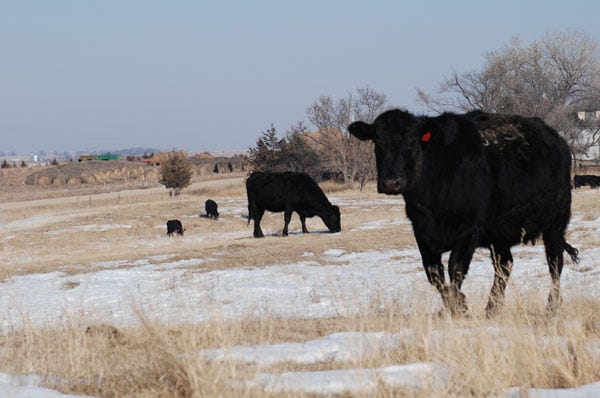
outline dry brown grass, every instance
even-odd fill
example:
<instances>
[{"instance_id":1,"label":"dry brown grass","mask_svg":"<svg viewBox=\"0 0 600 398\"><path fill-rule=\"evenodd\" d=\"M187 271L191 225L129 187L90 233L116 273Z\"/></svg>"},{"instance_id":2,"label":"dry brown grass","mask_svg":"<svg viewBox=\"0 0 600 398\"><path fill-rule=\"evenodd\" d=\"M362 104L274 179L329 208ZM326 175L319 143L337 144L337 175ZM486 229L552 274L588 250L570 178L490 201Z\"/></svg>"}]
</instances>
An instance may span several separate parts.
<instances>
[{"instance_id":1,"label":"dry brown grass","mask_svg":"<svg viewBox=\"0 0 600 398\"><path fill-rule=\"evenodd\" d=\"M337 369L371 368L422 361L431 361L446 365L454 374L442 392L444 396L482 396L499 395L512 386L547 388L566 388L597 381L600 377L597 359L590 356L587 344L600 338L600 305L596 302L574 300L567 303L559 317L549 318L534 308L508 308L498 319L488 320L484 318L456 319L433 316L423 308L408 316L389 311L378 315L364 314L353 318L248 320L236 322L207 322L202 324L173 327L143 321L141 327L117 329L108 325L93 325L87 330L67 325L60 329L52 330L30 328L3 336L1 342L0 371L16 374L36 374L48 377L47 385L65 392L107 397L156 396L265 396L261 391L235 388L230 381L249 379L261 372L307 371ZM349 362L327 362L305 365L281 363L270 366L240 363L232 361L205 361L197 353L200 349L232 346L238 344L259 344L310 340L341 331L379 331L398 332L407 329L414 330L415 339L395 349ZM391 390L383 385L376 396L430 396L434 391L413 391ZM296 394L281 394L273 396L303 396Z\"/></svg>"},{"instance_id":2,"label":"dry brown grass","mask_svg":"<svg viewBox=\"0 0 600 398\"><path fill-rule=\"evenodd\" d=\"M520 297L517 304L509 304L497 319L487 320L478 312L469 319L451 319L432 315L429 308L416 309L410 316L403 315L401 308L380 310L374 299L371 310L350 318L314 319L274 319L206 322L198 325L171 326L147 321L141 312L142 326L117 329L110 325L92 325L88 331L84 319L69 319L60 327L49 329L30 326L0 337L0 372L15 374L36 374L48 377L47 385L65 392L106 397L221 396L266 396L262 391L234 388L229 381L247 379L261 372L377 367L421 361L443 363L453 371L453 377L443 391L400 391L381 386L376 396L487 396L501 394L510 386L559 388L571 387L600 380L600 369L585 347L590 342L600 339L600 302L575 297L567 298L559 317L549 318L540 310L537 299ZM381 224L371 230L360 228L380 220L405 219L402 200L375 195L372 185L362 192L344 190L333 186L325 189L342 210L342 234L321 234L326 229L318 218L308 219L308 227L313 233L301 236L297 216L293 217L288 239L279 236L284 223L282 214L266 214L262 224L267 238L252 239L252 224L247 227L245 192L242 175L227 179L208 179L196 182L179 197L170 198L165 188L157 188L22 202L3 203L0 232L0 280L22 274L64 271L75 274L99 270L105 261L132 261L160 255L175 259L216 259L189 268L193 271L226 268L263 266L301 261L305 252L320 253L335 247L351 252L415 246L408 224L396 225ZM376 331L399 332L405 329L412 329L419 338L397 349L348 363L324 363L305 365L285 363L268 367L232 362L213 362L202 360L196 353L199 349L226 347L236 345L304 341L343 331ZM595 220L600 206L596 196L588 190L574 193L574 214L582 219ZM167 238L164 223L171 218L180 218L187 230L183 238ZM204 201L210 197L218 202L221 219L217 221L197 217L204 212ZM577 247L597 246L597 236L580 228L569 232L578 236ZM428 336L444 330L443 344L435 344ZM357 198L370 205L358 206L346 204ZM503 330L501 338L494 334L490 326ZM276 396L304 396L300 394L281 394ZM464 336L465 329L473 332L468 338Z\"/></svg>"}]
</instances>

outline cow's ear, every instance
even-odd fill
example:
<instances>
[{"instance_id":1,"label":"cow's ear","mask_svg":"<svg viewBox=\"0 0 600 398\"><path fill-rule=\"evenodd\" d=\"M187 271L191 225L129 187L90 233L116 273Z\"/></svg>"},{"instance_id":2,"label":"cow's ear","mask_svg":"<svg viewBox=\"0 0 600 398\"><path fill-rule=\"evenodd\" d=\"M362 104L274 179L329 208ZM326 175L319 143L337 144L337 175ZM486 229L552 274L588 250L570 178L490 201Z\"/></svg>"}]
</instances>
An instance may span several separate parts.
<instances>
[{"instance_id":1,"label":"cow's ear","mask_svg":"<svg viewBox=\"0 0 600 398\"><path fill-rule=\"evenodd\" d=\"M357 121L352 123L348 126L348 130L350 134L357 138L361 140L369 140L373 139L374 133L374 129L373 125L361 121Z\"/></svg>"}]
</instances>

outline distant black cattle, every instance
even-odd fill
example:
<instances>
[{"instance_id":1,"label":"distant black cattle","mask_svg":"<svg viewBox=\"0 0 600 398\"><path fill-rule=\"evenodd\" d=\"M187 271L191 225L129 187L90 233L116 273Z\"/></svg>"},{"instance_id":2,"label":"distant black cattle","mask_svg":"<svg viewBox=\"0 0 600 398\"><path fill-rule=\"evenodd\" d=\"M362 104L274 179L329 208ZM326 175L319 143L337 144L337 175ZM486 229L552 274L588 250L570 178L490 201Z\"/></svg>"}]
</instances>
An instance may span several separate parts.
<instances>
[{"instance_id":1,"label":"distant black cattle","mask_svg":"<svg viewBox=\"0 0 600 398\"><path fill-rule=\"evenodd\" d=\"M476 247L489 247L495 270L495 277L486 309L488 316L494 315L502 304L513 261L511 247L519 243L533 242L542 235L552 281L547 308L554 313L560 302L560 277L563 266L563 250L567 251L573 260L577 261L577 251L565 241L565 233L571 214L570 166L571 158L568 146L556 132L539 119L474 112L463 115L446 113L438 117L419 117L400 110L390 110L379 115L372 124L354 122L348 128L350 133L361 140L373 140L378 176L378 192L393 195L402 194L406 204L406 213L411 222L428 280L440 292L445 305L454 314L467 312L465 296L460 290ZM446 284L441 254L451 251L448 266L450 284Z\"/></svg>"},{"instance_id":2,"label":"distant black cattle","mask_svg":"<svg viewBox=\"0 0 600 398\"><path fill-rule=\"evenodd\" d=\"M167 223L167 235L172 237L173 233L177 233L179 235L183 235L185 230L184 228L183 230L182 224L180 220L174 219L176 220L168 220Z\"/></svg>"},{"instance_id":3,"label":"distant black cattle","mask_svg":"<svg viewBox=\"0 0 600 398\"><path fill-rule=\"evenodd\" d=\"M254 222L254 237L264 237L263 233L260 227L260 222L266 210L273 212L284 212L285 224L283 230L283 235L288 236L288 225L291 219L292 212L296 212L300 217L303 233L308 233L305 222L306 217L319 216L323 221L331 233L341 231L340 214L338 206L332 205L316 182L309 176L305 174L292 172L276 173L253 172L246 181L246 186L248 199L249 223L251 218Z\"/></svg>"},{"instance_id":4,"label":"distant black cattle","mask_svg":"<svg viewBox=\"0 0 600 398\"><path fill-rule=\"evenodd\" d=\"M219 216L218 207L217 203L211 199L207 199L209 200L206 200L205 205L206 217L209 218L218 219Z\"/></svg>"},{"instance_id":5,"label":"distant black cattle","mask_svg":"<svg viewBox=\"0 0 600 398\"><path fill-rule=\"evenodd\" d=\"M578 188L584 186L589 186L593 188L595 188L600 187L600 176L590 175L575 175L574 178L573 182L574 188Z\"/></svg>"}]
</instances>

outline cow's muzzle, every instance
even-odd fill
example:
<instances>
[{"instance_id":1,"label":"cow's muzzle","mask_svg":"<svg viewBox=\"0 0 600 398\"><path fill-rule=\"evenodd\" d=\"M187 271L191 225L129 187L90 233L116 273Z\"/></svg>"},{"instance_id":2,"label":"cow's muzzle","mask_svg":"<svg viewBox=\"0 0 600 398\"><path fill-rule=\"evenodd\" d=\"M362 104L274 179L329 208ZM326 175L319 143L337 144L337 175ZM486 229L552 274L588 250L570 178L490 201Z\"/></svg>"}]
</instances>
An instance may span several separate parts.
<instances>
[{"instance_id":1,"label":"cow's muzzle","mask_svg":"<svg viewBox=\"0 0 600 398\"><path fill-rule=\"evenodd\" d=\"M401 177L391 179L391 178L380 180L378 184L378 192L388 194L397 194L401 193L406 187L406 179L402 177Z\"/></svg>"}]
</instances>

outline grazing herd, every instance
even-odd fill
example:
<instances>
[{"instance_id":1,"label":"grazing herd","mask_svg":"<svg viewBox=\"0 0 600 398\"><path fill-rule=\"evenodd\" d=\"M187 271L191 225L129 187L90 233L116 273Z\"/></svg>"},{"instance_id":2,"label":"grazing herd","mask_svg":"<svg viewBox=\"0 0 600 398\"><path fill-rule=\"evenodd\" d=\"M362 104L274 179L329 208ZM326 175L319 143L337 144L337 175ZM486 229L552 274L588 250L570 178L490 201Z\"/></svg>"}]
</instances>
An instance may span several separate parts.
<instances>
[{"instance_id":1,"label":"grazing herd","mask_svg":"<svg viewBox=\"0 0 600 398\"><path fill-rule=\"evenodd\" d=\"M379 193L403 196L407 216L411 223L427 279L438 291L447 310L453 315L465 315L468 310L466 298L461 289L476 248L481 247L489 249L494 271L494 278L486 308L486 314L491 317L497 314L503 303L505 290L513 263L511 248L519 243L532 243L541 238L544 244L547 263L552 282L546 309L555 314L560 304L560 280L565 250L574 262L578 260L578 251L566 241L565 235L571 214L571 152L559 134L540 119L511 115L491 114L478 111L462 114L445 113L437 117L418 116L395 108L381 114L370 124L358 120L348 126L349 133L358 139L373 141L377 171L377 189ZM253 237L259 238L264 236L260 223L265 211L284 213L283 236L287 236L292 213L296 212L300 218L303 233L308 233L305 220L318 215L331 233L341 232L340 208L331 203L316 182L307 174L291 172L276 173L252 172L246 181L248 208L248 225L252 219L254 224ZM572 187L600 187L600 177L576 175ZM206 217L219 220L218 204L210 199L205 202ZM167 224L168 235L184 233L180 220L169 220ZM448 277L447 282L441 255L450 251L447 267Z\"/></svg>"},{"instance_id":2,"label":"grazing herd","mask_svg":"<svg viewBox=\"0 0 600 398\"><path fill-rule=\"evenodd\" d=\"M284 212L285 223L282 234L287 236L292 213L296 212L300 217L303 233L308 233L305 221L307 217L317 216L321 218L331 233L341 232L340 207L331 204L324 193L315 181L308 174L292 172L275 173L253 172L246 181L248 204L248 225L250 220L254 220L254 238L265 237L260 227L260 222L266 210L273 212ZM206 214L202 217L219 220L218 204L213 200L208 198L205 203ZM168 220L167 225L167 235L172 237L174 232L183 236L184 229L180 220Z\"/></svg>"}]
</instances>

